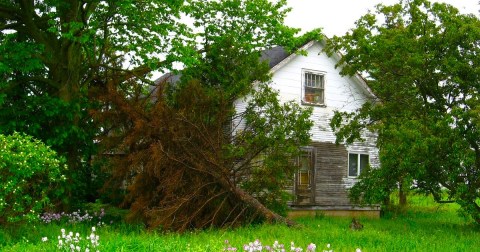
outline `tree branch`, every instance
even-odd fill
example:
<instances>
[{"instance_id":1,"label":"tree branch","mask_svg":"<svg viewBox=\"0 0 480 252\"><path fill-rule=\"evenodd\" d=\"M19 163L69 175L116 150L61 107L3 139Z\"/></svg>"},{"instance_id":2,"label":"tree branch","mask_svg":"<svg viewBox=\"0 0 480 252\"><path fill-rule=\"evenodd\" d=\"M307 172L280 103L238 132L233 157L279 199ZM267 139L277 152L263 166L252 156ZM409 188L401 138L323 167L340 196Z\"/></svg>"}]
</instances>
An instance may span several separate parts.
<instances>
[{"instance_id":1,"label":"tree branch","mask_svg":"<svg viewBox=\"0 0 480 252\"><path fill-rule=\"evenodd\" d=\"M15 7L12 5L8 5L1 3L0 4L0 17L6 18L7 19L11 19L13 20L20 15L20 9Z\"/></svg>"}]
</instances>

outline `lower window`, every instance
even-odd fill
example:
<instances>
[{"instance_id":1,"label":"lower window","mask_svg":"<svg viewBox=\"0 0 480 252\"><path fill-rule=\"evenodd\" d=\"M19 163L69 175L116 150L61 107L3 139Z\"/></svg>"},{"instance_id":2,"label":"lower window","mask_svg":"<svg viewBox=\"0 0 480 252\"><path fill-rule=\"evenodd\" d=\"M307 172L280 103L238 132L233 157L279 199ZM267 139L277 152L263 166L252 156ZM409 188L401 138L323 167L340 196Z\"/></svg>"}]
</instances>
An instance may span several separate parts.
<instances>
[{"instance_id":1,"label":"lower window","mask_svg":"<svg viewBox=\"0 0 480 252\"><path fill-rule=\"evenodd\" d=\"M369 164L369 156L368 154L350 153L349 152L348 165L348 176L351 177L356 177L360 175L362 170L366 168Z\"/></svg>"}]
</instances>

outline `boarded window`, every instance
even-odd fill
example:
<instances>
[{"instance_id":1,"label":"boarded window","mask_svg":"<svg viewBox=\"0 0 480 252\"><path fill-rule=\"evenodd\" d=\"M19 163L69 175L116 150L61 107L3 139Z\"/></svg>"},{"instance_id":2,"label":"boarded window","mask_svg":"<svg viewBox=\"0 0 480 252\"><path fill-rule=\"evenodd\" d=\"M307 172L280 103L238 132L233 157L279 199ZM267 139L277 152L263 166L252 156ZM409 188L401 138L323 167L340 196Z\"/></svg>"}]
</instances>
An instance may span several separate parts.
<instances>
[{"instance_id":1,"label":"boarded window","mask_svg":"<svg viewBox=\"0 0 480 252\"><path fill-rule=\"evenodd\" d=\"M324 105L324 98L325 78L324 74L316 72L304 71L303 74L303 102L311 104L315 104Z\"/></svg>"}]
</instances>

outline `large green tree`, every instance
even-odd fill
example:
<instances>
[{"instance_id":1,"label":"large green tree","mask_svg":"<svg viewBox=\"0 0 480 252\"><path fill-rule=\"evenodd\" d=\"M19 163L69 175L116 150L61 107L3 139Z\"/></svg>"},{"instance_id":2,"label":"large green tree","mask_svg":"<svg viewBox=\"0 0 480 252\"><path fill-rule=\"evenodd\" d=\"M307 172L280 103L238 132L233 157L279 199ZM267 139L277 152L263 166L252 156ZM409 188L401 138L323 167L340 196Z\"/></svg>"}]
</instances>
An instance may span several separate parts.
<instances>
[{"instance_id":1,"label":"large green tree","mask_svg":"<svg viewBox=\"0 0 480 252\"><path fill-rule=\"evenodd\" d=\"M71 191L72 196L84 198L86 193L94 197L93 179L96 171L92 167L90 158L97 148L95 138L110 133L110 129L116 126L114 121L98 123L92 115L95 111L108 109L108 102L99 98L107 92L107 87L124 90L124 95L132 97L154 83L148 80L148 73L154 70L164 71L170 69L174 63L186 66L198 66L211 44L218 43L228 37L242 45L240 53L256 51L275 45L285 45L296 31L284 26L282 22L286 12L285 1L271 2L263 0L196 1L192 0L154 1L49 0L41 1L25 0L17 1L1 0L0 5L0 109L0 131L4 133L19 131L35 136L54 148L59 154L65 156L70 170L69 178L75 187ZM195 30L181 23L182 18L194 22Z\"/></svg>"},{"instance_id":2,"label":"large green tree","mask_svg":"<svg viewBox=\"0 0 480 252\"><path fill-rule=\"evenodd\" d=\"M350 142L361 137L360 131L367 129L377 132L381 165L379 169L373 169L363 174L363 180L351 190L354 199L374 202L386 198L399 184L414 186L427 193L431 193L438 202L455 201L480 224L480 96L480 22L477 16L460 14L454 7L441 3L433 3L423 0L402 1L392 6L378 5L375 13L370 13L357 20L355 28L342 37L334 37L327 48L329 52L339 51L344 53L339 65L344 75L352 75L358 72L367 75L370 87L379 101L372 103L367 103L355 113L337 113L331 125L337 132L337 140Z\"/></svg>"},{"instance_id":3,"label":"large green tree","mask_svg":"<svg viewBox=\"0 0 480 252\"><path fill-rule=\"evenodd\" d=\"M94 138L101 132L90 116L90 111L99 107L95 99L95 93L103 88L108 81L121 83L133 76L141 77L158 65L159 59L150 55L174 51L179 47L172 46L179 37L190 35L185 31L185 26L177 23L183 1L60 1L56 0L36 1L5 1L0 2L0 91L0 131L4 133L19 131L35 136L54 148L60 155L65 156L70 170L69 177L72 187L69 193L75 198L94 197L93 174L90 158L96 152Z\"/></svg>"},{"instance_id":4,"label":"large green tree","mask_svg":"<svg viewBox=\"0 0 480 252\"><path fill-rule=\"evenodd\" d=\"M281 25L285 12L280 9L281 5L273 5L267 1L224 1L220 3L199 3L190 6L198 16L195 25L202 35L199 50L201 57L177 74L177 78L167 74L159 80L156 88L149 94L131 92L114 86L109 86L109 92L103 99L111 101L111 108L100 112L99 117L115 119L118 127L101 142L108 144L111 153L123 153L112 158L112 177L107 188L118 188L124 184L126 196L123 202L132 209L130 218L140 218L150 227L160 227L176 230L214 226L231 226L265 220L291 223L278 213L285 213L286 202L289 198L284 191L286 185L292 182L292 177L297 167L294 161L300 150L300 146L308 144L311 124L309 117L311 112L292 102L282 104L277 98L277 93L269 88L267 84L270 78L268 62L260 61L261 51L275 44L290 44L294 46L318 33L313 33L304 38L298 40L289 35L294 30L286 29L272 29L272 25ZM236 110L235 105L244 98L245 110ZM131 83L136 87L139 83Z\"/></svg>"}]
</instances>

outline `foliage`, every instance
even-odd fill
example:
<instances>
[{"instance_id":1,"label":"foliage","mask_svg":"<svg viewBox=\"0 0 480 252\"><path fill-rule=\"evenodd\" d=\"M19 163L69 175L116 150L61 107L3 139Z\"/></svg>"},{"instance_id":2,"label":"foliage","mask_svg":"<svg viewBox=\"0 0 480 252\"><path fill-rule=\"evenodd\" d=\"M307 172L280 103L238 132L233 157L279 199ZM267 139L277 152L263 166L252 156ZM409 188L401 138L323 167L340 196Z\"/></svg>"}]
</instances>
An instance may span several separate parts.
<instances>
[{"instance_id":1,"label":"foliage","mask_svg":"<svg viewBox=\"0 0 480 252\"><path fill-rule=\"evenodd\" d=\"M159 79L157 85L147 95L140 82L129 82L130 88L126 89L114 83L108 87L108 94L100 98L110 104L110 108L98 112L97 116L108 122L115 122L108 136L101 140L106 152L119 154L112 156L111 172L113 177L107 189L113 191L122 186L126 189L125 205L131 208L131 219L139 218L151 228L161 227L166 229L181 230L214 226L230 226L262 220L285 221L283 217L271 211L270 206L283 211L285 200L282 185L289 181L296 168L291 162L301 146L309 140L310 112L293 103L280 104L275 92L262 83L267 82L270 77L268 64L259 60L261 51L279 44L287 46L295 41L292 36L296 30L286 27L282 23L288 9L284 8L285 1L273 2L262 0L222 1L191 2L187 9L199 31L197 35L198 49L195 60L182 71L180 81L172 84L165 79ZM244 111L235 111L235 105L242 97L252 97L244 103L249 107ZM261 155L266 157L262 166L252 166L250 162ZM241 131L237 127L240 121L248 126Z\"/></svg>"},{"instance_id":2,"label":"foliage","mask_svg":"<svg viewBox=\"0 0 480 252\"><path fill-rule=\"evenodd\" d=\"M257 199L269 206L275 202L286 203L278 195L286 181L290 181L295 168L291 161L301 145L309 139L308 130L311 124L308 111L303 111L299 106L290 103L280 104L274 92L264 85L260 85L250 105L257 110L249 109L245 112L247 122L251 127L236 135L232 135L231 129L226 128L231 122L233 109L231 103L227 103L219 91L201 85L194 81L177 92L177 106L171 107L163 100L158 100L150 110L130 112L132 108L123 101L117 101L118 106L127 111L115 117L127 117L135 126L124 132L125 136L120 146L129 154L115 156L113 175L118 179L112 181L114 187L121 185L126 177L129 184L127 198L131 203L132 217L139 217L152 227L161 226L165 228L179 230L196 227L235 225L260 219L278 218L261 204ZM270 155L268 164L261 166L251 166L251 161L261 153ZM263 101L262 107L257 105ZM255 199L252 195L260 196Z\"/></svg>"},{"instance_id":3,"label":"foliage","mask_svg":"<svg viewBox=\"0 0 480 252\"><path fill-rule=\"evenodd\" d=\"M414 195L409 198L408 210L403 214L392 216L387 212L381 219L369 218L360 218L361 223L365 225L362 231L353 231L348 228L352 218L326 216L319 218L308 217L297 219L301 226L297 228L291 228L284 225L274 225L268 224L247 226L235 229L211 229L203 231L187 232L183 234L146 231L142 226L130 225L123 223L116 223L110 226L97 228L96 232L100 237L100 251L222 251L226 247L225 240L229 241L229 246L242 249L244 244L257 239L264 245L273 245L275 241L286 246L288 251L291 240L298 245L306 245L312 243L317 245L316 251L328 250L325 244L330 243L333 251L354 251L357 247L364 251L475 251L478 246L479 227L465 223L464 219L456 214L457 204L436 204L432 197L426 197L422 195ZM57 238L62 228L82 234L90 234L92 225L83 223L58 225L54 224L24 225L13 228L2 226L0 230L0 250L5 252L14 251L56 251L58 242ZM44 237L48 237L47 243L40 240Z\"/></svg>"},{"instance_id":4,"label":"foliage","mask_svg":"<svg viewBox=\"0 0 480 252\"><path fill-rule=\"evenodd\" d=\"M91 158L97 151L95 138L104 133L105 125L100 125L93 120L91 112L108 105L97 103L96 95L103 93L107 82L124 83L133 76L146 82L145 75L151 71L170 66L173 61L183 58L188 62L196 58L190 55L194 50L192 46L194 33L178 21L186 0L137 2L127 1L70 1L49 0L45 1L0 1L0 131L8 134L17 131L29 134L45 142L67 160L70 172L66 174L70 187L66 194L70 205L87 200L92 201L99 196L97 190L103 182L100 171L92 165ZM169 54L169 62L157 55Z\"/></svg>"},{"instance_id":5,"label":"foliage","mask_svg":"<svg viewBox=\"0 0 480 252\"><path fill-rule=\"evenodd\" d=\"M65 157L70 170L67 176L69 188L65 195L70 207L76 202L93 201L99 197L97 190L105 177L112 173L114 177L108 194L123 193L120 189L123 182L131 183L128 194L133 212L149 219L152 226L168 224L158 220L170 206L164 202L175 202L177 207L185 208L178 229L210 225L218 214L230 222L214 222L218 225L237 222L235 217L247 211L244 207L234 208L238 200L229 199L227 210L215 211L217 204L223 202L223 190L257 205L270 220L274 215L261 204L230 181L235 150L222 132L229 119L234 116L233 101L252 92L253 83L269 80L268 66L258 61L261 51L278 44L290 49L298 45L292 36L298 31L284 25L283 20L287 12L286 1L251 0L203 1L191 0L157 1L72 1L47 0L43 1L1 1L0 6L0 73L2 77L0 81L0 131L5 132L22 131L39 138ZM292 130L304 129L308 124L302 111L292 104L264 106L266 115L272 112L299 117L298 126L289 127L278 120L268 129L262 132L267 143L251 149L279 156L285 149L285 157L291 156L296 150L291 144L302 144L306 138L306 133L293 134ZM158 84L148 80L150 72L174 70L174 65L188 70L182 71L183 79L177 86L170 86L171 92L164 95L165 83L160 83L157 89L149 87ZM130 158L121 163L110 164L111 169L104 173L93 164L116 155ZM279 188L272 181L262 190L254 189L263 195L268 195L268 203L276 200L270 194ZM184 170L191 172L191 164L199 165L214 176L205 178L205 171L182 176ZM193 21L193 28L181 23L182 15ZM251 148L258 140L242 143L242 148ZM192 194L193 186L204 183L209 184ZM206 218L193 224L196 213ZM191 198L197 204L179 204ZM270 142L269 137L280 137L277 143ZM245 218L257 219L254 211ZM282 180L287 177L281 174L273 180ZM223 172L217 173L211 162ZM287 116L288 123L297 121ZM283 128L286 134L276 133ZM190 164L180 158L189 158ZM222 197L207 198L218 194ZM273 162L268 169L272 173ZM189 138L193 144L187 145Z\"/></svg>"},{"instance_id":6,"label":"foliage","mask_svg":"<svg viewBox=\"0 0 480 252\"><path fill-rule=\"evenodd\" d=\"M480 34L480 20L472 15L463 15L450 5L419 0L401 2L392 6L377 5L376 14L368 13L356 22L356 28L342 37L335 37L329 42L328 52L340 51L345 53L339 63L344 75L352 75L358 72L367 74L370 87L378 99L377 103L367 103L355 113L337 113L331 125L337 133L337 141L345 141L349 143L361 136L360 132L366 129L374 131L378 134L377 144L380 150L381 170L372 170L363 175L363 180L352 190L354 198L372 203L372 201L387 197L398 184L412 185L427 193L432 194L439 203L443 201L441 190L447 189L447 198L457 202L480 224L480 208L478 204L480 185L479 113L480 67L479 48ZM347 123L342 123L342 119L347 119ZM366 190L364 194L359 191Z\"/></svg>"},{"instance_id":7,"label":"foliage","mask_svg":"<svg viewBox=\"0 0 480 252\"><path fill-rule=\"evenodd\" d=\"M246 125L241 131L233 132L234 136L232 143L226 145L228 152L226 156L233 160L238 160L234 165L235 180L250 194L254 196L268 208L285 216L287 212L287 201L292 199L292 195L285 192L285 188L292 184L294 174L298 166L294 162L300 154L299 147L307 145L310 140L309 130L313 124L310 118L312 108L302 108L294 102L280 103L278 99L278 93L270 89L267 84L259 84L249 97L249 101L246 110L242 113L237 115L237 122L244 120Z\"/></svg>"},{"instance_id":8,"label":"foliage","mask_svg":"<svg viewBox=\"0 0 480 252\"><path fill-rule=\"evenodd\" d=\"M92 201L99 197L97 190L104 181L104 175L92 161L92 156L98 153L97 139L110 134L120 126L114 118L107 122L94 116L98 111L103 111L109 107L109 102L100 98L107 93L108 86L121 89L125 96L132 97L139 94L148 95L147 87L154 84L148 78L151 72L172 70L174 66L201 68L216 59L205 59L205 51L211 51L214 43L217 51L228 50L231 43L241 48L240 55L258 52L272 45L283 45L293 49L294 41L290 39L297 30L283 25L283 19L288 11L283 0L273 2L265 0L198 1L194 0L152 1L121 1L77 0L15 1L0 1L0 125L0 131L5 133L24 132L41 140L49 145L67 160L70 171L67 175L69 189L66 193L70 205L87 200ZM222 64L223 69L211 64L210 76L214 77L214 72L241 73L226 66L235 67L237 64ZM180 22L183 15L192 21L194 28ZM237 85L250 85L248 79ZM233 94L239 90L232 89Z\"/></svg>"},{"instance_id":9,"label":"foliage","mask_svg":"<svg viewBox=\"0 0 480 252\"><path fill-rule=\"evenodd\" d=\"M53 199L58 198L63 192L62 181L66 180L64 175L66 168L61 159L59 159L56 153L43 143L27 135L18 133L7 136L0 134L0 184L3 188L0 191L0 223L24 221L25 220L31 221L36 220L40 212L54 202Z\"/></svg>"}]
</instances>

